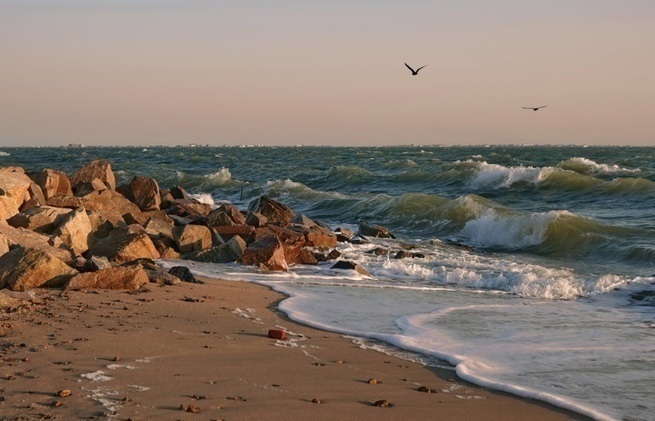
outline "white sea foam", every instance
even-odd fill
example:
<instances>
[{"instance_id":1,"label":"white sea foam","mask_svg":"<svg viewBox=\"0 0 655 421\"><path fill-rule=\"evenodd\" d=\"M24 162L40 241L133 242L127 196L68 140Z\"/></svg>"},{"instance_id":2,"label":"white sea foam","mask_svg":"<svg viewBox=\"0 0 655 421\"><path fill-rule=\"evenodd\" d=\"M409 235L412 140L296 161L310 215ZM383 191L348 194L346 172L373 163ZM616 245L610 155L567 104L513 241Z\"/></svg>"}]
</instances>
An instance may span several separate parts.
<instances>
[{"instance_id":1,"label":"white sea foam","mask_svg":"<svg viewBox=\"0 0 655 421\"><path fill-rule=\"evenodd\" d=\"M80 377L89 380L93 382L103 382L108 381L113 379L112 377L106 376L104 371L99 370L94 372L81 374Z\"/></svg>"},{"instance_id":2,"label":"white sea foam","mask_svg":"<svg viewBox=\"0 0 655 421\"><path fill-rule=\"evenodd\" d=\"M205 193L196 193L194 194L190 194L191 197L197 200L201 203L207 204L213 207L215 207L215 202L211 194Z\"/></svg>"},{"instance_id":3,"label":"white sea foam","mask_svg":"<svg viewBox=\"0 0 655 421\"><path fill-rule=\"evenodd\" d=\"M458 235L469 244L482 247L499 247L509 250L519 249L540 244L545 240L548 226L562 215L572 215L567 211L551 211L543 213L515 214L500 214L496 209L486 209L483 214L475 219L468 221Z\"/></svg>"},{"instance_id":4,"label":"white sea foam","mask_svg":"<svg viewBox=\"0 0 655 421\"><path fill-rule=\"evenodd\" d=\"M538 184L548 177L555 169L551 167L527 167L523 166L513 167L508 167L496 164L490 164L485 161L480 162L476 161L468 160L467 163L473 163L477 168L477 172L470 182L471 187L476 188L490 187L503 188L508 188L516 183L523 182L534 184Z\"/></svg>"},{"instance_id":5,"label":"white sea foam","mask_svg":"<svg viewBox=\"0 0 655 421\"><path fill-rule=\"evenodd\" d=\"M10 156L11 154L7 152L1 151L0 152L0 157Z\"/></svg>"},{"instance_id":6,"label":"white sea foam","mask_svg":"<svg viewBox=\"0 0 655 421\"><path fill-rule=\"evenodd\" d=\"M224 167L217 171L217 172L205 175L205 178L209 180L212 184L216 186L220 186L224 185L228 183L232 180L232 176L228 168Z\"/></svg>"},{"instance_id":7,"label":"white sea foam","mask_svg":"<svg viewBox=\"0 0 655 421\"><path fill-rule=\"evenodd\" d=\"M588 172L598 174L609 174L621 172L626 173L637 173L642 171L639 169L631 169L622 167L616 164L608 165L610 164L600 164L590 159L585 158L581 157L575 157L568 160L568 161L586 168Z\"/></svg>"}]
</instances>

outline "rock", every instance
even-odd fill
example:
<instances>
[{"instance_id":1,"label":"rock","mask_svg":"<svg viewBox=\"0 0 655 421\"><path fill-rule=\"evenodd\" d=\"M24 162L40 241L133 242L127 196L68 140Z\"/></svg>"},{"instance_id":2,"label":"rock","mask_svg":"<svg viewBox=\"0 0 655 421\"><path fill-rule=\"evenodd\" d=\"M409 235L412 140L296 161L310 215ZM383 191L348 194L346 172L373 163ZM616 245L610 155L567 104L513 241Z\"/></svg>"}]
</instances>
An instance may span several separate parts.
<instances>
[{"instance_id":1,"label":"rock","mask_svg":"<svg viewBox=\"0 0 655 421\"><path fill-rule=\"evenodd\" d=\"M92 272L81 273L71 278L63 287L67 290L94 289L108 289L135 290L148 283L149 281L147 274L141 266L136 265L134 266L126 266L112 267Z\"/></svg>"},{"instance_id":2,"label":"rock","mask_svg":"<svg viewBox=\"0 0 655 421\"><path fill-rule=\"evenodd\" d=\"M103 181L98 178L94 178L89 182L82 182L78 183L75 187L75 196L81 197L90 194L94 192L98 192L108 190L107 185Z\"/></svg>"},{"instance_id":3,"label":"rock","mask_svg":"<svg viewBox=\"0 0 655 421\"><path fill-rule=\"evenodd\" d=\"M394 405L384 399L381 400L379 400L373 403L372 406L379 407L391 407Z\"/></svg>"},{"instance_id":4,"label":"rock","mask_svg":"<svg viewBox=\"0 0 655 421\"><path fill-rule=\"evenodd\" d=\"M208 204L200 203L193 200L190 201L176 200L173 205L166 209L167 214L172 217L176 216L190 219L191 221L200 220L206 216L212 211L212 207Z\"/></svg>"},{"instance_id":5,"label":"rock","mask_svg":"<svg viewBox=\"0 0 655 421\"><path fill-rule=\"evenodd\" d=\"M170 269L168 273L179 278L182 282L195 283L202 283L202 281L198 280L187 267L183 266L175 266Z\"/></svg>"},{"instance_id":6,"label":"rock","mask_svg":"<svg viewBox=\"0 0 655 421\"><path fill-rule=\"evenodd\" d=\"M73 192L76 192L76 187L81 183L91 183L96 178L100 179L110 190L115 190L116 186L115 177L110 164L104 160L95 160L90 163L73 174L70 178L70 182L73 187Z\"/></svg>"},{"instance_id":7,"label":"rock","mask_svg":"<svg viewBox=\"0 0 655 421\"><path fill-rule=\"evenodd\" d=\"M410 252L403 250L399 251L398 251L394 257L394 259L415 258L425 258L425 255L421 253L415 252Z\"/></svg>"},{"instance_id":8,"label":"rock","mask_svg":"<svg viewBox=\"0 0 655 421\"><path fill-rule=\"evenodd\" d=\"M259 213L266 217L269 223L272 222L278 223L283 226L288 224L295 215L294 212L285 205L271 199L266 196L262 196L250 202L248 209L249 211Z\"/></svg>"},{"instance_id":9,"label":"rock","mask_svg":"<svg viewBox=\"0 0 655 421\"><path fill-rule=\"evenodd\" d=\"M149 236L144 232L134 232L127 227L112 230L107 237L98 239L91 246L88 252L90 256L106 256L111 262L120 264L142 258L159 259L160 255Z\"/></svg>"},{"instance_id":10,"label":"rock","mask_svg":"<svg viewBox=\"0 0 655 421\"><path fill-rule=\"evenodd\" d=\"M92 234L93 228L85 210L81 209L77 209L64 216L62 221L53 234L60 238L65 246L73 251L74 255L80 255L88 250L90 242L93 242L94 238Z\"/></svg>"},{"instance_id":11,"label":"rock","mask_svg":"<svg viewBox=\"0 0 655 421\"><path fill-rule=\"evenodd\" d=\"M223 238L228 239L235 236L239 236L243 238L248 238L255 230L254 226L244 224L244 225L217 226L213 226L212 229Z\"/></svg>"},{"instance_id":12,"label":"rock","mask_svg":"<svg viewBox=\"0 0 655 421\"><path fill-rule=\"evenodd\" d=\"M27 304L25 301L17 298L14 298L5 292L9 290L0 290L0 310L15 309Z\"/></svg>"},{"instance_id":13,"label":"rock","mask_svg":"<svg viewBox=\"0 0 655 421\"><path fill-rule=\"evenodd\" d=\"M172 232L174 241L176 242L178 249L181 253L187 253L207 249L212 246L212 233L206 226L200 225L186 225L182 226L178 226L173 228Z\"/></svg>"},{"instance_id":14,"label":"rock","mask_svg":"<svg viewBox=\"0 0 655 421\"><path fill-rule=\"evenodd\" d=\"M46 235L40 234L33 231L22 228L15 228L8 225L6 221L0 221L0 233L7 238L10 247L15 246L20 246L28 248L34 248L46 251L61 260L65 262L72 260L73 256L70 250L52 246L53 238Z\"/></svg>"},{"instance_id":15,"label":"rock","mask_svg":"<svg viewBox=\"0 0 655 421\"><path fill-rule=\"evenodd\" d=\"M50 234L61 222L64 217L72 211L66 208L61 208L49 206L43 206L23 211L11 217L7 221L12 227L19 228L23 228L40 233Z\"/></svg>"},{"instance_id":16,"label":"rock","mask_svg":"<svg viewBox=\"0 0 655 421\"><path fill-rule=\"evenodd\" d=\"M47 204L46 198L45 197L40 186L33 182L32 182L28 188L28 194L30 195L30 199L22 204L21 209L22 211L27 207L32 208L38 206L43 206ZM30 205L27 205L29 201Z\"/></svg>"},{"instance_id":17,"label":"rock","mask_svg":"<svg viewBox=\"0 0 655 421\"><path fill-rule=\"evenodd\" d=\"M75 209L83 207L83 204L81 199L75 196L69 195L60 195L47 198L47 205L49 206L62 208Z\"/></svg>"},{"instance_id":18,"label":"rock","mask_svg":"<svg viewBox=\"0 0 655 421\"><path fill-rule=\"evenodd\" d=\"M56 196L63 195L72 196L72 190L70 181L65 173L50 169L45 169L37 173L31 175L32 180L40 187L46 200Z\"/></svg>"},{"instance_id":19,"label":"rock","mask_svg":"<svg viewBox=\"0 0 655 421\"><path fill-rule=\"evenodd\" d=\"M0 168L0 219L7 219L18 213L21 206L25 201L31 199L28 190L33 181L21 171L13 171L9 168Z\"/></svg>"},{"instance_id":20,"label":"rock","mask_svg":"<svg viewBox=\"0 0 655 421\"><path fill-rule=\"evenodd\" d=\"M367 253L376 255L378 256L387 255L389 254L389 250L386 249L381 247L377 247L373 249L368 251L367 252Z\"/></svg>"},{"instance_id":21,"label":"rock","mask_svg":"<svg viewBox=\"0 0 655 421\"><path fill-rule=\"evenodd\" d=\"M324 228L317 225L313 225L305 229L304 234L306 241L307 246L334 248L337 244L337 238L335 234L329 230Z\"/></svg>"},{"instance_id":22,"label":"rock","mask_svg":"<svg viewBox=\"0 0 655 421\"><path fill-rule=\"evenodd\" d=\"M128 213L139 214L141 211L138 206L119 193L113 190L104 190L100 191L94 191L86 195L81 197L81 202L85 209L90 212L109 211L120 214L121 216Z\"/></svg>"},{"instance_id":23,"label":"rock","mask_svg":"<svg viewBox=\"0 0 655 421\"><path fill-rule=\"evenodd\" d=\"M350 239L351 238L356 234L351 230L347 228L339 227L335 230L335 233L340 234Z\"/></svg>"},{"instance_id":24,"label":"rock","mask_svg":"<svg viewBox=\"0 0 655 421\"><path fill-rule=\"evenodd\" d=\"M112 265L108 258L103 256L92 256L86 260L80 269L77 269L81 272L95 272L100 270L107 269L112 267Z\"/></svg>"},{"instance_id":25,"label":"rock","mask_svg":"<svg viewBox=\"0 0 655 421\"><path fill-rule=\"evenodd\" d=\"M220 210L214 210L202 219L202 223L207 226L211 227L220 226L231 226L236 224L231 217L226 213Z\"/></svg>"},{"instance_id":26,"label":"rock","mask_svg":"<svg viewBox=\"0 0 655 421\"><path fill-rule=\"evenodd\" d=\"M0 233L0 257L4 254L9 251L9 240L5 234Z\"/></svg>"},{"instance_id":27,"label":"rock","mask_svg":"<svg viewBox=\"0 0 655 421\"><path fill-rule=\"evenodd\" d=\"M133 202L143 211L160 210L161 199L157 182L154 178L139 176L135 176L129 184L128 188L129 188L130 195L126 197Z\"/></svg>"},{"instance_id":28,"label":"rock","mask_svg":"<svg viewBox=\"0 0 655 421\"><path fill-rule=\"evenodd\" d=\"M267 224L268 220L265 216L261 214L256 212L248 211L247 215L246 216L246 224L252 226L256 228L265 226Z\"/></svg>"},{"instance_id":29,"label":"rock","mask_svg":"<svg viewBox=\"0 0 655 421\"><path fill-rule=\"evenodd\" d=\"M270 235L259 239L249 245L241 259L241 263L245 265L255 265L265 270L274 271L288 271L288 266L284 254L284 249L282 244L276 235Z\"/></svg>"},{"instance_id":30,"label":"rock","mask_svg":"<svg viewBox=\"0 0 655 421\"><path fill-rule=\"evenodd\" d=\"M143 225L147 233L152 237L158 237L162 236L172 240L174 239L173 231L174 225L172 219L168 218L169 222L160 219L150 218Z\"/></svg>"},{"instance_id":31,"label":"rock","mask_svg":"<svg viewBox=\"0 0 655 421\"><path fill-rule=\"evenodd\" d=\"M285 331L277 329L270 329L268 332L268 337L274 339L280 340L284 340L286 339L286 335Z\"/></svg>"},{"instance_id":32,"label":"rock","mask_svg":"<svg viewBox=\"0 0 655 421\"><path fill-rule=\"evenodd\" d=\"M300 253L298 257L296 262L300 264L311 265L316 265L318 264L318 260L312 253L309 249L305 248L303 248Z\"/></svg>"},{"instance_id":33,"label":"rock","mask_svg":"<svg viewBox=\"0 0 655 421\"><path fill-rule=\"evenodd\" d=\"M191 200L191 196L188 195L188 194L183 187L179 186L174 186L169 189L169 192L174 199L176 199Z\"/></svg>"},{"instance_id":34,"label":"rock","mask_svg":"<svg viewBox=\"0 0 655 421\"><path fill-rule=\"evenodd\" d=\"M179 284L182 282L180 278L169 273L159 270L153 270L145 269L148 278L151 283L155 283L161 285L168 285L170 286Z\"/></svg>"},{"instance_id":35,"label":"rock","mask_svg":"<svg viewBox=\"0 0 655 421\"><path fill-rule=\"evenodd\" d=\"M235 236L226 243L209 249L200 251L189 257L192 260L201 262L220 263L225 263L237 261L243 256L247 247L245 240L238 236Z\"/></svg>"},{"instance_id":36,"label":"rock","mask_svg":"<svg viewBox=\"0 0 655 421\"><path fill-rule=\"evenodd\" d=\"M340 257L342 253L335 249L333 249L327 253L320 251L316 252L312 252L312 254L319 262L323 262L336 259Z\"/></svg>"},{"instance_id":37,"label":"rock","mask_svg":"<svg viewBox=\"0 0 655 421\"><path fill-rule=\"evenodd\" d=\"M58 287L64 284L67 280L78 272L70 267L63 261L46 251L32 248L18 247L0 256L0 289L4 288L8 288L15 291L23 291L43 286L48 287Z\"/></svg>"},{"instance_id":38,"label":"rock","mask_svg":"<svg viewBox=\"0 0 655 421\"><path fill-rule=\"evenodd\" d=\"M312 220L312 219L301 213L296 215L290 220L290 223L303 226L306 227L313 227L318 225Z\"/></svg>"},{"instance_id":39,"label":"rock","mask_svg":"<svg viewBox=\"0 0 655 421\"><path fill-rule=\"evenodd\" d=\"M231 225L242 225L246 224L246 217L235 207L229 204L222 204L215 210L206 217L211 218L212 213L218 212L222 213L227 216L228 216L232 223Z\"/></svg>"},{"instance_id":40,"label":"rock","mask_svg":"<svg viewBox=\"0 0 655 421\"><path fill-rule=\"evenodd\" d=\"M330 268L332 269L336 269L355 270L356 272L366 276L371 276L369 272L358 264L350 261L341 260L337 262Z\"/></svg>"},{"instance_id":41,"label":"rock","mask_svg":"<svg viewBox=\"0 0 655 421\"><path fill-rule=\"evenodd\" d=\"M382 238L395 238L395 236L386 228L379 225L370 225L363 223L359 223L359 234L365 236L369 237Z\"/></svg>"}]
</instances>

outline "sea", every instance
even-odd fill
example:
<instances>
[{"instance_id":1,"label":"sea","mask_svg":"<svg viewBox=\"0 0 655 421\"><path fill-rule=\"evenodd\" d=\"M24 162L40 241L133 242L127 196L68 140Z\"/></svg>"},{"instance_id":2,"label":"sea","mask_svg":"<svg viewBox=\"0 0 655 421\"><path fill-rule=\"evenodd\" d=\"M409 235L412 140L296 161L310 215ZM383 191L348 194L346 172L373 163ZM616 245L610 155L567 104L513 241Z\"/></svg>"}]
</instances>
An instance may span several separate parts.
<instances>
[{"instance_id":1,"label":"sea","mask_svg":"<svg viewBox=\"0 0 655 421\"><path fill-rule=\"evenodd\" d=\"M343 259L356 262L371 274L332 269L332 261L313 266L295 265L287 272L267 272L237 264L187 264L197 273L213 277L264 284L287 295L278 308L296 321L359 339L360 345L451 370L464 379L478 385L547 402L599 420L655 420L655 147L540 146L407 146L387 147L240 146L27 148L0 147L0 166L20 165L28 172L50 167L70 174L98 157L110 161L119 185L138 175L154 177L162 188L181 185L197 199L215 206L228 202L245 211L252 200L264 194L289 206L294 211L335 228L357 230L360 223L385 226L396 239L371 239L367 244L338 244ZM370 252L378 247L394 250L409 248L418 257L399 259ZM161 261L164 266L180 262Z\"/></svg>"}]
</instances>

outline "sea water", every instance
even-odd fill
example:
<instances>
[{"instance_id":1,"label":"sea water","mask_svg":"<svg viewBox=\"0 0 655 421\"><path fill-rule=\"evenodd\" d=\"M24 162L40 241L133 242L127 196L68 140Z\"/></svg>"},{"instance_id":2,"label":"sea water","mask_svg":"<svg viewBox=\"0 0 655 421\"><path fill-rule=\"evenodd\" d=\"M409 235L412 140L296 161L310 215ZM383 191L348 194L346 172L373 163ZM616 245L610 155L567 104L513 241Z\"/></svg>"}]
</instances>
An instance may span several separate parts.
<instances>
[{"instance_id":1,"label":"sea water","mask_svg":"<svg viewBox=\"0 0 655 421\"><path fill-rule=\"evenodd\" d=\"M355 261L368 270L371 276L331 268L331 261L314 266L295 265L287 272L265 272L235 264L216 265L184 262L199 274L265 284L290 296L278 306L292 318L320 328L368 339L379 348L430 364L450 364L459 376L476 384L542 400L598 419L651 420L655 411L655 147L531 147L509 146L467 147L405 146L377 148L275 147L0 148L0 166L19 165L32 172L47 167L70 173L96 158L110 160L120 185L138 174L156 178L161 188L180 185L200 200L214 205L229 202L244 210L251 200L264 194L334 228L356 229L360 222L383 225L394 233L397 239L372 239L368 244L339 244L342 259ZM376 246L396 250L409 247L423 257L395 259L393 253L381 257L371 252ZM165 266L180 262L161 262Z\"/></svg>"}]
</instances>

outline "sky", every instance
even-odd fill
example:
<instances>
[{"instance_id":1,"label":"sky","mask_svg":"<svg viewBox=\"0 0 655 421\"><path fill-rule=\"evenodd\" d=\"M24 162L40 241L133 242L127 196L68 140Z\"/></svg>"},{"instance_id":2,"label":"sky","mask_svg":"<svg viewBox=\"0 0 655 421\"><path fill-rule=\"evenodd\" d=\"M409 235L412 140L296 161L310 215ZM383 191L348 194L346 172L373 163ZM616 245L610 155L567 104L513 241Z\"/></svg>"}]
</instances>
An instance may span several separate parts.
<instances>
[{"instance_id":1,"label":"sky","mask_svg":"<svg viewBox=\"0 0 655 421\"><path fill-rule=\"evenodd\" d=\"M439 1L337 0L0 0L0 146L123 145L229 144L366 146L371 145L566 144L655 146L655 0L443 0ZM404 64L424 68L414 77ZM521 107L549 105L536 112Z\"/></svg>"}]
</instances>

